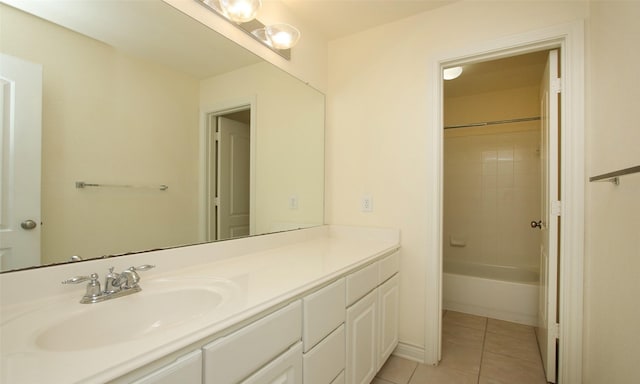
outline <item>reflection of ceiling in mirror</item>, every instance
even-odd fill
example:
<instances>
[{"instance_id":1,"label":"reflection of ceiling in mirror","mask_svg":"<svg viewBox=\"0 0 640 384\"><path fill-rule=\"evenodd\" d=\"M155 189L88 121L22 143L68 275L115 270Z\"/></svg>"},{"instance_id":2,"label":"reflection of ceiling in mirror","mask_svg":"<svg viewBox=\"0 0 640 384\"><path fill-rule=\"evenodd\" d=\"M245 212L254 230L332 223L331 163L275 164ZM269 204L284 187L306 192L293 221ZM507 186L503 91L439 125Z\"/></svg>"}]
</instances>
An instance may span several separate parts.
<instances>
[{"instance_id":1,"label":"reflection of ceiling in mirror","mask_svg":"<svg viewBox=\"0 0 640 384\"><path fill-rule=\"evenodd\" d=\"M237 44L200 23L194 23L193 19L161 1L85 1L67 0L27 2L15 0L7 0L6 3L50 21L104 42L118 49L155 62L159 62L200 79L215 76L242 67L260 62L261 59L247 50L239 49Z\"/></svg>"}]
</instances>

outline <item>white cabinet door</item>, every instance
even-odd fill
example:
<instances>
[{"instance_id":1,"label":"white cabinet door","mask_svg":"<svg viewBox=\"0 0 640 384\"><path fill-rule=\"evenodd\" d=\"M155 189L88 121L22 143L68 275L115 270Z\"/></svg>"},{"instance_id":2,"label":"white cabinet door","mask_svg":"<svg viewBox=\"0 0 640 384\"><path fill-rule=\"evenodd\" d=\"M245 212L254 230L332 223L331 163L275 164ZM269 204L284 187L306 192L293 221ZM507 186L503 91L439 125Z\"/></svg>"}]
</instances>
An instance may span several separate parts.
<instances>
[{"instance_id":1,"label":"white cabinet door","mask_svg":"<svg viewBox=\"0 0 640 384\"><path fill-rule=\"evenodd\" d=\"M198 384L202 383L202 354L201 350L197 350L177 359L173 362L135 381L131 384L172 384L176 383L191 384Z\"/></svg>"},{"instance_id":2,"label":"white cabinet door","mask_svg":"<svg viewBox=\"0 0 640 384\"><path fill-rule=\"evenodd\" d=\"M264 367L241 383L243 384L297 384L302 383L303 366L302 361L302 343L299 342L284 353L270 362Z\"/></svg>"},{"instance_id":3,"label":"white cabinet door","mask_svg":"<svg viewBox=\"0 0 640 384\"><path fill-rule=\"evenodd\" d=\"M376 289L347 309L346 323L347 333L346 384L369 384L376 374L378 369L378 365L377 361L378 357L378 318L377 311L378 301L377 297L378 291Z\"/></svg>"},{"instance_id":4,"label":"white cabinet door","mask_svg":"<svg viewBox=\"0 0 640 384\"><path fill-rule=\"evenodd\" d=\"M380 368L389 357L398 343L398 322L399 300L399 278L397 274L384 283L378 289L378 298L379 304L378 308L379 318L379 339L380 347L379 351L378 368Z\"/></svg>"}]
</instances>

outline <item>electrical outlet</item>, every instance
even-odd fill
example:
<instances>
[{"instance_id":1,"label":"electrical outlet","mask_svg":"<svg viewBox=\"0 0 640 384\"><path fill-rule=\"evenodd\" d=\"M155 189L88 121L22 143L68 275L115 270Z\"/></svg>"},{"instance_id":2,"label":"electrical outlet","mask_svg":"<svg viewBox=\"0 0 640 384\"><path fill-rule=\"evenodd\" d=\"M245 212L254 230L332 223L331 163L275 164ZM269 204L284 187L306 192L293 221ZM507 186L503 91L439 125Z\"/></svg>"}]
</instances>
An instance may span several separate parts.
<instances>
[{"instance_id":1,"label":"electrical outlet","mask_svg":"<svg viewBox=\"0 0 640 384\"><path fill-rule=\"evenodd\" d=\"M298 208L298 196L296 195L291 195L289 198L289 209L293 210L297 210Z\"/></svg>"},{"instance_id":2,"label":"electrical outlet","mask_svg":"<svg viewBox=\"0 0 640 384\"><path fill-rule=\"evenodd\" d=\"M373 210L373 202L371 196L365 194L362 198L361 203L361 211L364 212L372 212Z\"/></svg>"}]
</instances>

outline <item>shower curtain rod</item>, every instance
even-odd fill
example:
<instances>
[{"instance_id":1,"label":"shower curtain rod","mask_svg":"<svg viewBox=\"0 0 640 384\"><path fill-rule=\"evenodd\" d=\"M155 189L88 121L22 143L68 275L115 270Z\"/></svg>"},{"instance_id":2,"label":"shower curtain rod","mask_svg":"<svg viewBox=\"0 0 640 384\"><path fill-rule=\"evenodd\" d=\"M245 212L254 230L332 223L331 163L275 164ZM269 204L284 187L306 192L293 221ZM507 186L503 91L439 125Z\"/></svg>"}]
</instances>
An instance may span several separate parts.
<instances>
[{"instance_id":1,"label":"shower curtain rod","mask_svg":"<svg viewBox=\"0 0 640 384\"><path fill-rule=\"evenodd\" d=\"M501 124L516 123L522 122L535 121L540 120L540 116L536 117L532 117L520 118L504 120L491 121L466 124L458 125L453 125L445 126L444 129L466 128L467 127L479 127L484 126Z\"/></svg>"}]
</instances>

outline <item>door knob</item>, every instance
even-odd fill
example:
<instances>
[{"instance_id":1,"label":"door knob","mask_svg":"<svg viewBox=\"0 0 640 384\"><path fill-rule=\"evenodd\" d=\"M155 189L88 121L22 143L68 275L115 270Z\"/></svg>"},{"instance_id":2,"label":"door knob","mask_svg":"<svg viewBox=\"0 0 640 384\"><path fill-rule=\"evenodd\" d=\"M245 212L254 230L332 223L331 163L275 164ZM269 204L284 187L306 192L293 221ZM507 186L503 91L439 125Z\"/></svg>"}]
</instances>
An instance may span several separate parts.
<instances>
[{"instance_id":1,"label":"door knob","mask_svg":"<svg viewBox=\"0 0 640 384\"><path fill-rule=\"evenodd\" d=\"M531 221L530 225L531 225L532 228L537 228L542 229L542 222L541 220L539 221Z\"/></svg>"},{"instance_id":2,"label":"door knob","mask_svg":"<svg viewBox=\"0 0 640 384\"><path fill-rule=\"evenodd\" d=\"M22 228L26 230L31 230L37 227L37 223L33 220L28 219L30 220L26 220L21 223L21 228Z\"/></svg>"}]
</instances>

